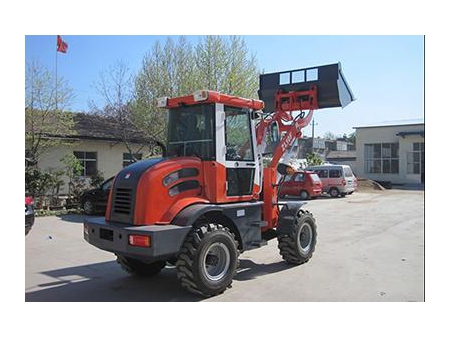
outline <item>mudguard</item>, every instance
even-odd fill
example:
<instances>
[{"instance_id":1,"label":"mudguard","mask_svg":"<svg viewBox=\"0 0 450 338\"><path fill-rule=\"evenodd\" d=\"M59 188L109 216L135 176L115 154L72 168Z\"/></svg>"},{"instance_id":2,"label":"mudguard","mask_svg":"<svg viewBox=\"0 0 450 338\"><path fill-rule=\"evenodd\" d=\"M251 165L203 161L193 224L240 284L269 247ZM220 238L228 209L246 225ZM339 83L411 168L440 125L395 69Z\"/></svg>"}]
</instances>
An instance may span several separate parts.
<instances>
[{"instance_id":1,"label":"mudguard","mask_svg":"<svg viewBox=\"0 0 450 338\"><path fill-rule=\"evenodd\" d=\"M303 205L307 204L307 202L288 202L284 204L279 213L279 217L277 230L278 234L293 235L294 227L292 227L299 211Z\"/></svg>"}]
</instances>

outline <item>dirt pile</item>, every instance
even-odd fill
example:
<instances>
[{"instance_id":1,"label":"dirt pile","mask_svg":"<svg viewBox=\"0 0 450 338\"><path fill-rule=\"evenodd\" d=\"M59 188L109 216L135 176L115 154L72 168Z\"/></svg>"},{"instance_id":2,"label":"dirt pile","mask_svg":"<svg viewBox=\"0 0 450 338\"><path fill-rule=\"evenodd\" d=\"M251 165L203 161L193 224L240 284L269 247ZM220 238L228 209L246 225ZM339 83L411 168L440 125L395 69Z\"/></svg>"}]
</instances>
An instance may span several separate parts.
<instances>
[{"instance_id":1,"label":"dirt pile","mask_svg":"<svg viewBox=\"0 0 450 338\"><path fill-rule=\"evenodd\" d=\"M372 180L364 178L358 178L357 185L357 190L377 190L384 191L385 189L383 186L376 182Z\"/></svg>"}]
</instances>

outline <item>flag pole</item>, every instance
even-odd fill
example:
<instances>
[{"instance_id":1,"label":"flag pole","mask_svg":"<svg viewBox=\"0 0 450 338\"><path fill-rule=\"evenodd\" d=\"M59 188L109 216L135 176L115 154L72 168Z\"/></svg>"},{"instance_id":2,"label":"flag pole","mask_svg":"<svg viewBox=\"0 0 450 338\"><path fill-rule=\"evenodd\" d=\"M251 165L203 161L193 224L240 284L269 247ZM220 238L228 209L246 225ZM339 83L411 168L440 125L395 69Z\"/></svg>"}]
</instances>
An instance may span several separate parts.
<instances>
[{"instance_id":1,"label":"flag pole","mask_svg":"<svg viewBox=\"0 0 450 338\"><path fill-rule=\"evenodd\" d=\"M57 47L55 53L55 75L56 73L55 80L55 106L57 112L58 106L58 65L57 67L58 61L58 46ZM58 45L58 42L57 44Z\"/></svg>"}]
</instances>

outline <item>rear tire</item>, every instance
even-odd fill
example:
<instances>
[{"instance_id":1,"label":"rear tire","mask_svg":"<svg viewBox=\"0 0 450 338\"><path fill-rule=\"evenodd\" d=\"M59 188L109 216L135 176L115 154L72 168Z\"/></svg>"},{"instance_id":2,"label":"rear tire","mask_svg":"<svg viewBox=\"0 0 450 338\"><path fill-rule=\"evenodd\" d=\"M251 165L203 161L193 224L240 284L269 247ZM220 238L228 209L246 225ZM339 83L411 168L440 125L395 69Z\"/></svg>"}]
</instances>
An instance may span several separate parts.
<instances>
[{"instance_id":1,"label":"rear tire","mask_svg":"<svg viewBox=\"0 0 450 338\"><path fill-rule=\"evenodd\" d=\"M339 197L340 194L338 189L334 187L335 188L331 188L329 191L330 196L334 198L335 198Z\"/></svg>"},{"instance_id":2,"label":"rear tire","mask_svg":"<svg viewBox=\"0 0 450 338\"><path fill-rule=\"evenodd\" d=\"M139 260L124 256L116 255L117 257L116 261L122 268L122 269L131 274L142 277L148 277L153 276L157 274L165 267L166 263L165 261L159 261L148 263Z\"/></svg>"},{"instance_id":3,"label":"rear tire","mask_svg":"<svg viewBox=\"0 0 450 338\"><path fill-rule=\"evenodd\" d=\"M292 229L291 234L280 234L278 237L278 247L281 255L285 261L291 264L299 265L307 262L311 258L314 251L317 239L317 227L314 219L311 213L301 209L295 219L294 224L292 224Z\"/></svg>"},{"instance_id":4,"label":"rear tire","mask_svg":"<svg viewBox=\"0 0 450 338\"><path fill-rule=\"evenodd\" d=\"M306 190L302 190L299 195L300 199L303 200L308 200L309 198L309 194Z\"/></svg>"},{"instance_id":5,"label":"rear tire","mask_svg":"<svg viewBox=\"0 0 450 338\"><path fill-rule=\"evenodd\" d=\"M238 265L238 245L233 234L226 228L218 224L204 224L194 230L187 236L183 245L180 251L176 265L178 271L177 276L184 288L191 292L203 295L208 297L222 293L228 287L230 287Z\"/></svg>"}]
</instances>

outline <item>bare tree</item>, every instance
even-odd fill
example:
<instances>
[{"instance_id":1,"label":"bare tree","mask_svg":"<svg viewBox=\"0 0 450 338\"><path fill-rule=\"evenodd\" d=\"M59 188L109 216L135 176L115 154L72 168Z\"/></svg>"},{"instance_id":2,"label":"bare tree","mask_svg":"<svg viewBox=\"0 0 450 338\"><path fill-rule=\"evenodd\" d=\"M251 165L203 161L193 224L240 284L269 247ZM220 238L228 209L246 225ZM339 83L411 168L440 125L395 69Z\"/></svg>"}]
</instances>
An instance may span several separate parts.
<instances>
[{"instance_id":1,"label":"bare tree","mask_svg":"<svg viewBox=\"0 0 450 338\"><path fill-rule=\"evenodd\" d=\"M33 61L26 64L25 97L25 136L27 155L29 161L33 163L37 163L39 157L49 149L65 142L64 137L75 134L73 118L71 113L66 110L73 98L72 90L63 78L57 78L48 70L37 62Z\"/></svg>"},{"instance_id":2,"label":"bare tree","mask_svg":"<svg viewBox=\"0 0 450 338\"><path fill-rule=\"evenodd\" d=\"M139 123L139 117L136 113L133 88L134 80L126 63L122 61L116 61L112 66L100 73L99 81L95 82L95 87L105 101L104 108L98 108L95 104L91 102L91 110L97 115L107 118L120 137L131 157L133 161L137 161L136 154L140 152L146 145L153 149L156 145L164 148L164 144L161 144L150 137L142 131L142 123Z\"/></svg>"}]
</instances>

